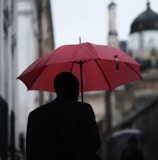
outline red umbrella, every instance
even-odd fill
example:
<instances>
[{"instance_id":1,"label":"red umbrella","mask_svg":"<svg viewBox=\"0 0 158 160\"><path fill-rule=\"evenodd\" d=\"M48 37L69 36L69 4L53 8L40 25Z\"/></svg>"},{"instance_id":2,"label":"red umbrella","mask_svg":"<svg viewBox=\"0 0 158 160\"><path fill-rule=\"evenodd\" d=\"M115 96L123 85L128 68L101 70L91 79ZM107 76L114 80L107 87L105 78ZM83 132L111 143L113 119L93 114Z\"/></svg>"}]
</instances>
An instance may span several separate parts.
<instances>
[{"instance_id":1,"label":"red umbrella","mask_svg":"<svg viewBox=\"0 0 158 160\"><path fill-rule=\"evenodd\" d=\"M141 80L140 71L140 65L132 58L127 54L120 50L113 47L102 45L98 45L86 42L84 43L77 44L71 45L64 45L49 53L39 58L28 67L18 78L19 79L24 82L28 89L29 90L34 90L47 91L54 92L53 82L56 75L61 72L66 71L71 72L79 78L81 85L80 91L105 90L111 90L115 88L120 85L136 80Z\"/></svg>"}]
</instances>

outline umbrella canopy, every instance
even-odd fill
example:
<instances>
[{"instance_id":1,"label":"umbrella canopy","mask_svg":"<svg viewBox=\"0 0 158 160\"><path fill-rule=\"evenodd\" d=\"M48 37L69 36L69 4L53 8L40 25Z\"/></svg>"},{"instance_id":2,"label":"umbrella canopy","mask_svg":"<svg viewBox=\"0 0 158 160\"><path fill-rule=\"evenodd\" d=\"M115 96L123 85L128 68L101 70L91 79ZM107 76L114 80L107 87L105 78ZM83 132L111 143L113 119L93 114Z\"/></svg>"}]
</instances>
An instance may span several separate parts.
<instances>
[{"instance_id":1,"label":"umbrella canopy","mask_svg":"<svg viewBox=\"0 0 158 160\"><path fill-rule=\"evenodd\" d=\"M120 159L120 157L121 153L125 150L124 149L128 148L128 144L129 138L134 137L138 140L138 148L142 149L145 142L144 139L145 138L142 131L138 129L122 129L124 130L120 130L113 133L108 140L107 151L108 155L108 159Z\"/></svg>"},{"instance_id":2,"label":"umbrella canopy","mask_svg":"<svg viewBox=\"0 0 158 160\"><path fill-rule=\"evenodd\" d=\"M64 45L49 53L41 57L36 60L17 78L24 82L28 89L29 90L34 90L47 91L54 92L53 81L57 74L61 72L66 71L73 73L80 81L81 85L80 91L108 90L112 90L118 86L132 81L141 79L140 72L140 65L132 58L127 54L120 50L113 47L103 45L99 45L86 42L84 43L69 45Z\"/></svg>"},{"instance_id":3,"label":"umbrella canopy","mask_svg":"<svg viewBox=\"0 0 158 160\"><path fill-rule=\"evenodd\" d=\"M121 149L124 149L128 147L128 141L130 137L136 137L138 140L140 146L144 145L143 144L143 134L140 130L136 129L125 129L118 131L114 132L111 136L110 141L113 145L114 147L114 145Z\"/></svg>"},{"instance_id":4,"label":"umbrella canopy","mask_svg":"<svg viewBox=\"0 0 158 160\"><path fill-rule=\"evenodd\" d=\"M141 131L137 129L125 129L117 131L112 134L112 138L121 136L132 135L138 135L136 134L140 135L141 133Z\"/></svg>"}]
</instances>

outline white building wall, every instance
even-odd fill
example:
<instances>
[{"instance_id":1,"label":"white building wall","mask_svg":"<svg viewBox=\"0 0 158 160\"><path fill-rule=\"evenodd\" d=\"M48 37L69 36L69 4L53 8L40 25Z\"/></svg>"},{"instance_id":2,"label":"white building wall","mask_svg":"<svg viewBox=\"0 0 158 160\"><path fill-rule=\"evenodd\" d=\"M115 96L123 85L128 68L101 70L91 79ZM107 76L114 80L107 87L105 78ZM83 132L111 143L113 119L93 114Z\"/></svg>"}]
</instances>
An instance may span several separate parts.
<instances>
[{"instance_id":1,"label":"white building wall","mask_svg":"<svg viewBox=\"0 0 158 160\"><path fill-rule=\"evenodd\" d=\"M18 1L17 8L17 14L18 12L17 19L17 76L24 71L24 69L34 61L37 57L38 50L37 49L37 29L34 24L38 22L35 18L36 8L34 8L34 1L22 0L24 1ZM17 85L16 94L16 99L17 99L15 107L16 115L16 137L17 141L21 132L25 134L26 132L26 127L28 115L28 113L36 107L38 106L37 97L39 92L35 91L30 91L28 92L26 87L21 81L17 80L17 82L16 87Z\"/></svg>"},{"instance_id":2,"label":"white building wall","mask_svg":"<svg viewBox=\"0 0 158 160\"><path fill-rule=\"evenodd\" d=\"M147 31L144 31L132 33L129 37L127 49L130 50L132 50L134 52L144 51L154 49L152 48L158 49L158 31L156 30L151 30Z\"/></svg>"}]
</instances>

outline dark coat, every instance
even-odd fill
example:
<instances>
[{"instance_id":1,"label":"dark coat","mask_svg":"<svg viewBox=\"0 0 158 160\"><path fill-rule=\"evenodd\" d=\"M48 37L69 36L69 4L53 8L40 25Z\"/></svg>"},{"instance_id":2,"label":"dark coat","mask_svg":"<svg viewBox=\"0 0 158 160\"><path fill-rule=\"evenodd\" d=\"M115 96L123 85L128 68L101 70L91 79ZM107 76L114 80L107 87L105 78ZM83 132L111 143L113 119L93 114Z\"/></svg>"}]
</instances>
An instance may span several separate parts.
<instances>
[{"instance_id":1,"label":"dark coat","mask_svg":"<svg viewBox=\"0 0 158 160\"><path fill-rule=\"evenodd\" d=\"M82 160L86 160L91 159L91 156L95 154L95 152L99 149L100 145L100 141L97 124L96 125L95 117L94 113L90 105L86 103L76 102L65 102L57 99L52 102L38 108L33 111L29 114L27 130L26 149L26 156L27 160Z\"/></svg>"}]
</instances>

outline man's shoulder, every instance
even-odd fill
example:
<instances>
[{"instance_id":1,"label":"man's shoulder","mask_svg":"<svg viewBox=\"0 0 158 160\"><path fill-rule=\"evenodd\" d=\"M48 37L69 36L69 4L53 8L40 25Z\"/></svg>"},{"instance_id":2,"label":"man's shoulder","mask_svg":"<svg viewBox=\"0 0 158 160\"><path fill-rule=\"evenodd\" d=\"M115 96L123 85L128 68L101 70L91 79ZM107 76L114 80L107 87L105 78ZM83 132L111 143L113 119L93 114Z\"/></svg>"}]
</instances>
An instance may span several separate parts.
<instances>
[{"instance_id":1,"label":"man's shoulder","mask_svg":"<svg viewBox=\"0 0 158 160\"><path fill-rule=\"evenodd\" d=\"M83 113L84 112L86 114L91 114L89 113L94 114L93 108L92 107L89 103L79 102L78 103L78 107L80 111L81 109Z\"/></svg>"},{"instance_id":2,"label":"man's shoulder","mask_svg":"<svg viewBox=\"0 0 158 160\"><path fill-rule=\"evenodd\" d=\"M79 106L83 106L90 107L90 104L85 102L76 102Z\"/></svg>"},{"instance_id":3,"label":"man's shoulder","mask_svg":"<svg viewBox=\"0 0 158 160\"><path fill-rule=\"evenodd\" d=\"M35 115L42 114L48 111L52 104L52 102L45 104L40 106L36 108L30 112L30 115Z\"/></svg>"},{"instance_id":4,"label":"man's shoulder","mask_svg":"<svg viewBox=\"0 0 158 160\"><path fill-rule=\"evenodd\" d=\"M29 115L32 116L36 115L37 116L39 115L40 116L42 115L43 117L46 113L46 116L48 112L64 110L66 109L69 110L69 108L73 108L77 111L82 110L89 112L91 109L92 111L92 108L90 104L81 102L72 102L70 105L70 103L62 105L64 104L60 103L56 102L58 101L53 101L51 102L50 102L46 104L42 105L31 111ZM67 107L64 106L66 105Z\"/></svg>"}]
</instances>

